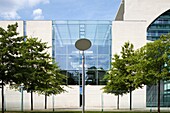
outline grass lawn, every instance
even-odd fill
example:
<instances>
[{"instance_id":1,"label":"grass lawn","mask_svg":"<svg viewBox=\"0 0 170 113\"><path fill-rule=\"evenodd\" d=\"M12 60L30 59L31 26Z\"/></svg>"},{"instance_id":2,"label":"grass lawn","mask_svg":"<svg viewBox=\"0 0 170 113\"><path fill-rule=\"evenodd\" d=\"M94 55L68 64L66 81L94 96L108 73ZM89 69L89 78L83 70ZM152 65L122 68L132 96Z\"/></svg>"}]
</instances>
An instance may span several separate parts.
<instances>
[{"instance_id":1,"label":"grass lawn","mask_svg":"<svg viewBox=\"0 0 170 113\"><path fill-rule=\"evenodd\" d=\"M50 112L46 112L44 111L45 112L40 111L42 112L35 111L31 112L23 112L17 111L19 112L14 111L11 111L7 112L4 113L83 113L80 111L60 111ZM143 111L138 112L140 111L131 111L133 112L127 111L128 112L122 111L119 112L115 111L104 111L103 113L151 113L152 112L141 112ZM84 113L102 113L101 111L87 111ZM163 113L169 113L167 112L160 112ZM156 113L158 112L153 112L152 113Z\"/></svg>"}]
</instances>

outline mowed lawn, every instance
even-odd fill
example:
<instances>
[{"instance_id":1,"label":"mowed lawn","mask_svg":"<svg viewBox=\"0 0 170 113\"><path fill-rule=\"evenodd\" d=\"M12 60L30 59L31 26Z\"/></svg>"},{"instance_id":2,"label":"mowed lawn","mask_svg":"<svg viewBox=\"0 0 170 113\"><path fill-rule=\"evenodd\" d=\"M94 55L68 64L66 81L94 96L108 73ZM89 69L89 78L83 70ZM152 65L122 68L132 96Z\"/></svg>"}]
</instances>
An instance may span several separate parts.
<instances>
[{"instance_id":1,"label":"mowed lawn","mask_svg":"<svg viewBox=\"0 0 170 113\"><path fill-rule=\"evenodd\" d=\"M49 112L43 111L45 112L40 111L42 112L35 111L31 112L21 112L17 111L19 112L13 111L9 111L4 113L82 113L82 111L61 111ZM119 111L103 111L105 112L97 111L85 111L85 113L152 113L150 112L135 111L131 111L133 112L127 111L128 112L123 111L117 112ZM163 113L170 113L170 111L168 112L169 111L165 112L160 112ZM158 113L156 112L151 112L154 113Z\"/></svg>"}]
</instances>

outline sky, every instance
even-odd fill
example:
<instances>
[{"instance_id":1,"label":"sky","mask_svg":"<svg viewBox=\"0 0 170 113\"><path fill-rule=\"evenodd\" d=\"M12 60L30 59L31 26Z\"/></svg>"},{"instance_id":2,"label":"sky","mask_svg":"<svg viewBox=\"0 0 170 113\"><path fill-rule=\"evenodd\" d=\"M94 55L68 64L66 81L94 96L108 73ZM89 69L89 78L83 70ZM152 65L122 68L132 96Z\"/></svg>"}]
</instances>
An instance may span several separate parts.
<instances>
[{"instance_id":1,"label":"sky","mask_svg":"<svg viewBox=\"0 0 170 113\"><path fill-rule=\"evenodd\" d=\"M0 0L0 20L114 20L116 14L120 5L121 1L122 0Z\"/></svg>"}]
</instances>

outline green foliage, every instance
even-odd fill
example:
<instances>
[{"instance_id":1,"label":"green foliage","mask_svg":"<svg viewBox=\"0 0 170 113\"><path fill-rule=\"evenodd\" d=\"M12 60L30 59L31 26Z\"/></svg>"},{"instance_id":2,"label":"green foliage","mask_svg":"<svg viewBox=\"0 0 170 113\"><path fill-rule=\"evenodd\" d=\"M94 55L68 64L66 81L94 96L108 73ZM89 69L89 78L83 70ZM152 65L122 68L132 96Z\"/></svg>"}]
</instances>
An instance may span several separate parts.
<instances>
[{"instance_id":1,"label":"green foliage","mask_svg":"<svg viewBox=\"0 0 170 113\"><path fill-rule=\"evenodd\" d=\"M136 87L137 89L140 85L136 82L136 78L135 73L130 67L136 62L134 59L131 58L136 54L134 54L133 45L128 42L126 42L122 48L122 50L120 56L116 54L115 54L113 58L113 62L111 63L112 67L111 68L108 72L106 78L108 81L107 85L103 88L105 93L112 93L116 95L122 95L129 92L131 90L129 89L134 90Z\"/></svg>"},{"instance_id":2,"label":"green foliage","mask_svg":"<svg viewBox=\"0 0 170 113\"><path fill-rule=\"evenodd\" d=\"M64 79L64 75L62 75L58 72L60 71L57 65L58 64L52 64L52 59L48 53L45 51L50 47L47 47L47 43L43 43L40 39L39 41L38 38L34 38L30 37L32 38L26 38L24 42L23 43L23 47L21 51L20 49L21 53L20 65L18 68L20 71L16 77L18 77L18 84L24 83L24 89L28 91L29 92L36 92L48 95L55 94L57 94L65 90L61 87L63 79Z\"/></svg>"},{"instance_id":3,"label":"green foliage","mask_svg":"<svg viewBox=\"0 0 170 113\"><path fill-rule=\"evenodd\" d=\"M18 25L17 23L13 25L8 25L7 30L4 29L0 27L0 80L4 83L11 83L13 89L14 88L18 88L19 85L23 83L24 85L24 89L30 92L30 91L37 92L49 95L52 94L56 94L60 93L64 90L62 86L62 82L65 77L65 76L59 73L60 69L57 65L52 63L52 59L48 53L47 54L47 50L48 48L47 43L43 43L42 41L37 38L29 38L22 36L23 37L18 37L17 29Z\"/></svg>"},{"instance_id":4,"label":"green foliage","mask_svg":"<svg viewBox=\"0 0 170 113\"><path fill-rule=\"evenodd\" d=\"M60 73L60 70L58 66L56 65L58 64L48 64L48 68L45 68L47 73L43 75L44 82L41 83L37 90L38 90L38 93L43 94L48 96L52 94L58 94L65 91L66 90L64 90L62 85L64 84L63 81L66 77Z\"/></svg>"},{"instance_id":5,"label":"green foliage","mask_svg":"<svg viewBox=\"0 0 170 113\"><path fill-rule=\"evenodd\" d=\"M153 42L148 43L143 47L136 52L136 56L133 59L136 57L137 61L130 69L131 69L135 70L137 77L137 81L141 84L150 85L157 84L158 86L158 94L157 92L158 100L158 112L160 113L160 81L163 80L169 80L170 78L170 57L170 34L166 34L168 35L163 35L157 40Z\"/></svg>"},{"instance_id":6,"label":"green foliage","mask_svg":"<svg viewBox=\"0 0 170 113\"><path fill-rule=\"evenodd\" d=\"M20 44L24 41L24 37L17 37L18 33L16 32L18 25L17 23L13 25L8 25L7 30L4 29L0 27L0 79L3 83L7 84L8 83L16 82L14 81L16 80L14 76L17 72L16 71L17 63L20 57L19 52L20 49L22 44Z\"/></svg>"},{"instance_id":7,"label":"green foliage","mask_svg":"<svg viewBox=\"0 0 170 113\"><path fill-rule=\"evenodd\" d=\"M125 92L128 90L125 84L125 81L120 77L124 75L122 74L123 72L122 67L124 67L122 60L117 54L115 54L113 60L112 64L112 68L108 71L106 77L104 78L108 80L107 84L104 88L104 92L108 93L112 93L116 95L123 95L123 93L127 93Z\"/></svg>"},{"instance_id":8,"label":"green foliage","mask_svg":"<svg viewBox=\"0 0 170 113\"><path fill-rule=\"evenodd\" d=\"M132 68L136 69L138 74L139 74L139 78L140 76L142 80L143 78L143 84L147 85L156 84L158 81L163 80L169 80L170 78L169 74L170 66L170 34L166 34L168 35L163 35L157 40L153 42L148 43L143 47L136 52L139 52L137 59L138 57L138 63L135 64Z\"/></svg>"},{"instance_id":9,"label":"green foliage","mask_svg":"<svg viewBox=\"0 0 170 113\"><path fill-rule=\"evenodd\" d=\"M141 48L135 51L133 49L133 45L128 42L122 47L122 50L120 56L116 54L113 59L112 66L112 67L107 74L106 78L109 82L107 84L104 88L104 92L111 93L113 93L117 95L120 94L127 93L129 88L132 87L132 91L133 90L137 88L145 86L143 85L147 85L156 84L158 81L163 80L169 80L170 78L169 70L170 70L170 42L170 34L168 34L160 37L160 39L153 42L147 44Z\"/></svg>"}]
</instances>

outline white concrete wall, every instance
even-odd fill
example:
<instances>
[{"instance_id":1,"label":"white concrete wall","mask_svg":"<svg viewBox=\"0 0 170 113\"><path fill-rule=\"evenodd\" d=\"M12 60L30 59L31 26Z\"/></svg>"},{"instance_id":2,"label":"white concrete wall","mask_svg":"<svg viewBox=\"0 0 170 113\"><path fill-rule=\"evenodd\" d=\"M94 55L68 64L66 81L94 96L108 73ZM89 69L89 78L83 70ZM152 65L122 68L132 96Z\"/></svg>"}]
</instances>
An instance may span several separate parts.
<instances>
[{"instance_id":1,"label":"white concrete wall","mask_svg":"<svg viewBox=\"0 0 170 113\"><path fill-rule=\"evenodd\" d=\"M134 48L137 49L141 47L146 44L146 22L142 21L144 22L136 21L113 21L112 24L112 55L116 54L115 53L119 54L121 50L121 48L124 44L125 42L129 41L129 42L134 44Z\"/></svg>"},{"instance_id":2,"label":"white concrete wall","mask_svg":"<svg viewBox=\"0 0 170 113\"><path fill-rule=\"evenodd\" d=\"M169 8L170 10L170 0L125 0L125 9L124 18L125 22L127 20L145 20L147 21L147 25L148 25L153 21L160 15L164 12L168 10Z\"/></svg>"},{"instance_id":3,"label":"white concrete wall","mask_svg":"<svg viewBox=\"0 0 170 113\"><path fill-rule=\"evenodd\" d=\"M117 96L116 96L113 94L107 94L103 93L102 88L104 86L93 86L87 85L85 88L85 107L87 110L90 109L94 109L98 110L102 109L102 101L103 103L103 109L106 110L117 109ZM76 109L80 108L79 105L79 86L76 85L74 86L65 87L65 88L67 92L60 94L54 96L54 108L76 108ZM21 92L7 88L5 90L5 105L7 110L21 110ZM132 108L135 109L146 109L146 87L143 87L145 88L135 90L132 94ZM34 106L34 110L40 109L44 109L45 102L44 97L44 95L40 95L36 93L33 94ZM120 109L129 109L129 94L125 94L127 95L120 96ZM31 107L30 100L30 93L27 93L25 90L23 99L24 105L24 110L30 110L30 105ZM52 109L53 107L53 97L51 96L49 96L47 102L47 107L48 109ZM0 105L1 107L1 102Z\"/></svg>"},{"instance_id":4,"label":"white concrete wall","mask_svg":"<svg viewBox=\"0 0 170 113\"><path fill-rule=\"evenodd\" d=\"M54 108L79 108L79 86L68 86L70 87L65 87L66 92L54 96ZM5 106L6 110L21 110L21 92L17 91L19 90L10 89L9 87L5 89ZM39 109L44 109L45 105L45 97L46 96L35 93L33 94L33 98L34 104L33 102L34 108L34 110ZM31 95L25 91L24 90L23 97L23 106L24 110L30 110L31 106ZM47 106L48 110L50 107L52 110L53 106L53 96L49 96L47 100ZM0 103L0 109L1 107L1 102ZM0 100L1 101L1 97Z\"/></svg>"},{"instance_id":5,"label":"white concrete wall","mask_svg":"<svg viewBox=\"0 0 170 113\"><path fill-rule=\"evenodd\" d=\"M17 22L18 24L17 32L20 34L17 36L23 36L23 32L24 34L23 29L23 21L4 21L0 21L0 27L1 27L6 30L7 30L7 26L13 24L15 24Z\"/></svg>"},{"instance_id":6,"label":"white concrete wall","mask_svg":"<svg viewBox=\"0 0 170 113\"><path fill-rule=\"evenodd\" d=\"M39 37L37 38L42 39L42 42L48 42L48 43L47 45L51 47L51 48L48 49L48 51L52 57L52 22L53 21L26 21L26 35L29 37Z\"/></svg>"},{"instance_id":7,"label":"white concrete wall","mask_svg":"<svg viewBox=\"0 0 170 113\"><path fill-rule=\"evenodd\" d=\"M85 103L86 101L85 107L86 105L86 109L102 109L102 100L103 102L103 109L117 109L117 96L116 96L113 94L109 94L103 93L102 87L105 87L103 86L86 86L86 93L85 91L86 96ZM143 89L138 89L132 92L132 108L135 109L146 109L146 87L141 88ZM130 102L129 99L129 93L119 97L119 102L120 100L119 105L120 109L129 109ZM102 96L103 94L103 98Z\"/></svg>"}]
</instances>

